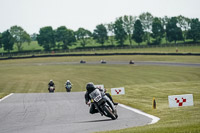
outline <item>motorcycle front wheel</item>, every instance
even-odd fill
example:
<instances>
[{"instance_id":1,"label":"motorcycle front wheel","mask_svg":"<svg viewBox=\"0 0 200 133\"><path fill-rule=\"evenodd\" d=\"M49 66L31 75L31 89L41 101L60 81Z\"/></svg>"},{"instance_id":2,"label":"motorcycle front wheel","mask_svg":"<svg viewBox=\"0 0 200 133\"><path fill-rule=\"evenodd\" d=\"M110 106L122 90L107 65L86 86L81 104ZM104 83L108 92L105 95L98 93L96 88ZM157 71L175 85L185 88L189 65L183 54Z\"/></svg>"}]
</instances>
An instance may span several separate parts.
<instances>
[{"instance_id":1,"label":"motorcycle front wheel","mask_svg":"<svg viewBox=\"0 0 200 133\"><path fill-rule=\"evenodd\" d=\"M112 111L109 107L105 106L104 105L103 109L108 117L111 117L113 121L114 120L118 118L117 117Z\"/></svg>"}]
</instances>

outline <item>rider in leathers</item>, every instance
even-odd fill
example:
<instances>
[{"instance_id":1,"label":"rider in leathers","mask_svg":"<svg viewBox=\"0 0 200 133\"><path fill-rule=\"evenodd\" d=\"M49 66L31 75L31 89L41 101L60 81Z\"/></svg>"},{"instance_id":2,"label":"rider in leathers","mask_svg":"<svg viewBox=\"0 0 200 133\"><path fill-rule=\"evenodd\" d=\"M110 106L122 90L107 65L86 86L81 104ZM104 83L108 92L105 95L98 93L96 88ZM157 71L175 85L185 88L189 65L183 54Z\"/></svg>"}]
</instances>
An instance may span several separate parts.
<instances>
[{"instance_id":1,"label":"rider in leathers","mask_svg":"<svg viewBox=\"0 0 200 133\"><path fill-rule=\"evenodd\" d=\"M90 103L91 98L90 98L89 94L95 90L96 89L93 83L91 82L86 85L86 90L87 90L85 94L85 101L87 105L90 105L90 111L89 111L91 114L98 113L98 112L97 108L96 110L94 104L92 103ZM113 102L113 100L110 94L109 93L105 93L106 95L107 96L108 96L113 103L114 105L118 105L118 103ZM102 89L98 88L100 91L104 91Z\"/></svg>"},{"instance_id":2,"label":"rider in leathers","mask_svg":"<svg viewBox=\"0 0 200 133\"><path fill-rule=\"evenodd\" d=\"M48 89L50 92L50 88L51 86L55 87L55 85L53 81L54 80L50 80L50 82L48 84Z\"/></svg>"}]
</instances>

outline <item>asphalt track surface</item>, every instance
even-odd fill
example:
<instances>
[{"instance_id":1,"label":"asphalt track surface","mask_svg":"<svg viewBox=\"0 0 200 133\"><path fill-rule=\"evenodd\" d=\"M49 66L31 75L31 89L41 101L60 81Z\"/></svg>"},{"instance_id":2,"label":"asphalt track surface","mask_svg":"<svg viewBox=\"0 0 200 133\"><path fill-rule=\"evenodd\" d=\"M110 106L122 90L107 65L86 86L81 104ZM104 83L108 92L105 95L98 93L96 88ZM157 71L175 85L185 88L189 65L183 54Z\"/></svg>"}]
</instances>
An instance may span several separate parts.
<instances>
[{"instance_id":1,"label":"asphalt track surface","mask_svg":"<svg viewBox=\"0 0 200 133\"><path fill-rule=\"evenodd\" d=\"M119 116L117 120L112 120L104 116L102 116L98 113L93 115L89 113L89 108L84 102L84 92L76 92L70 93L64 92L66 93L16 93L1 101L0 102L0 132L3 133L88 133L92 132L101 131L116 130L131 127L141 126L146 125L152 123L153 119L144 115L135 112L125 108L119 105L117 107L118 114Z\"/></svg>"},{"instance_id":2,"label":"asphalt track surface","mask_svg":"<svg viewBox=\"0 0 200 133\"><path fill-rule=\"evenodd\" d=\"M84 63L76 62L48 62L44 63L46 62L40 63L19 63L11 64L13 63L9 64L0 64L0 66L23 66L34 65L38 66L47 65L72 65L85 64L94 65L103 64L99 61L92 61ZM134 65L151 65L168 66L175 66L192 67L200 67L200 63L186 63L170 62L153 61L136 61L135 60ZM104 64L113 65L132 65L134 64L129 64L129 62L125 61L109 61Z\"/></svg>"}]
</instances>

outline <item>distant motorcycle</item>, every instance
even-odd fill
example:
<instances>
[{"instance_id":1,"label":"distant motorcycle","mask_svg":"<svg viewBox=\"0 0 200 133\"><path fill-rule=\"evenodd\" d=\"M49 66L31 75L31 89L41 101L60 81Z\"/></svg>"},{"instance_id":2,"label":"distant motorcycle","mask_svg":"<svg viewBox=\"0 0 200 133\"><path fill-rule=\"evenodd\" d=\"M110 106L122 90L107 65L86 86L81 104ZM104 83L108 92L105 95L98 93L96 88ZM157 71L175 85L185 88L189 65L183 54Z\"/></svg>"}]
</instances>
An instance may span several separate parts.
<instances>
[{"instance_id":1,"label":"distant motorcycle","mask_svg":"<svg viewBox=\"0 0 200 133\"><path fill-rule=\"evenodd\" d=\"M105 60L101 60L101 62L102 64L106 64L107 62Z\"/></svg>"},{"instance_id":2,"label":"distant motorcycle","mask_svg":"<svg viewBox=\"0 0 200 133\"><path fill-rule=\"evenodd\" d=\"M106 96L104 92L102 92L98 89L95 89L94 91L89 94L90 98L92 99L91 101L95 106L95 107L101 115L103 115L107 117L109 117L114 120L118 118L118 117L117 113L116 108L110 99Z\"/></svg>"},{"instance_id":3,"label":"distant motorcycle","mask_svg":"<svg viewBox=\"0 0 200 133\"><path fill-rule=\"evenodd\" d=\"M70 92L72 87L72 85L70 84L66 84L65 87L67 92Z\"/></svg>"},{"instance_id":4,"label":"distant motorcycle","mask_svg":"<svg viewBox=\"0 0 200 133\"><path fill-rule=\"evenodd\" d=\"M133 60L130 60L129 64L135 64Z\"/></svg>"},{"instance_id":5,"label":"distant motorcycle","mask_svg":"<svg viewBox=\"0 0 200 133\"><path fill-rule=\"evenodd\" d=\"M82 60L81 59L80 63L86 63L86 61Z\"/></svg>"},{"instance_id":6,"label":"distant motorcycle","mask_svg":"<svg viewBox=\"0 0 200 133\"><path fill-rule=\"evenodd\" d=\"M55 89L55 87L53 86L51 86L48 88L49 92L50 93L54 93Z\"/></svg>"}]
</instances>

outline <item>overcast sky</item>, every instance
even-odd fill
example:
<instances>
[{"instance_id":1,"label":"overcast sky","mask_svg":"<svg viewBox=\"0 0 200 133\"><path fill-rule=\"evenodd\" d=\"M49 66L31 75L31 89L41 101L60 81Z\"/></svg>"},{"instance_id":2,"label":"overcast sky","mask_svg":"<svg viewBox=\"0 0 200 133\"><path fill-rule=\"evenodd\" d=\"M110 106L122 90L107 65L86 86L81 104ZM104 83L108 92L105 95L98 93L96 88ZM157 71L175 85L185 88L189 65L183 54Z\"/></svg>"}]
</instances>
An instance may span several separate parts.
<instances>
[{"instance_id":1,"label":"overcast sky","mask_svg":"<svg viewBox=\"0 0 200 133\"><path fill-rule=\"evenodd\" d=\"M169 17L181 15L191 18L200 18L200 0L0 0L0 33L8 29L12 26L17 25L22 27L26 31L30 34L34 33L38 33L41 28L45 26L52 26L54 30L60 26L65 26L68 28L76 31L78 28L82 27L91 31L93 31L96 25L103 23L104 24L114 22L118 17L126 15L138 16L144 12L149 12L155 17L162 17L167 16Z\"/></svg>"}]
</instances>

